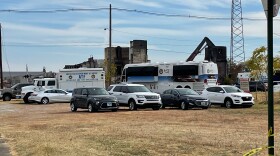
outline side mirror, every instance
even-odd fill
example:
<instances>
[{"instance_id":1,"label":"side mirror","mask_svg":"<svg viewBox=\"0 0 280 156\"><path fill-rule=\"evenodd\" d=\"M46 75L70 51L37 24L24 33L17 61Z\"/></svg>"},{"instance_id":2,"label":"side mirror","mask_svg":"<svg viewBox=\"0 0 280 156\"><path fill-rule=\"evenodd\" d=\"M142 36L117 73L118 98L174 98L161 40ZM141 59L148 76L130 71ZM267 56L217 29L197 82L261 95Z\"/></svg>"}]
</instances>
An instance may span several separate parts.
<instances>
[{"instance_id":1,"label":"side mirror","mask_svg":"<svg viewBox=\"0 0 280 156\"><path fill-rule=\"evenodd\" d=\"M125 89L123 92L124 93L128 93Z\"/></svg>"},{"instance_id":2,"label":"side mirror","mask_svg":"<svg viewBox=\"0 0 280 156\"><path fill-rule=\"evenodd\" d=\"M221 91L218 92L223 93L225 92L221 90Z\"/></svg>"}]
</instances>

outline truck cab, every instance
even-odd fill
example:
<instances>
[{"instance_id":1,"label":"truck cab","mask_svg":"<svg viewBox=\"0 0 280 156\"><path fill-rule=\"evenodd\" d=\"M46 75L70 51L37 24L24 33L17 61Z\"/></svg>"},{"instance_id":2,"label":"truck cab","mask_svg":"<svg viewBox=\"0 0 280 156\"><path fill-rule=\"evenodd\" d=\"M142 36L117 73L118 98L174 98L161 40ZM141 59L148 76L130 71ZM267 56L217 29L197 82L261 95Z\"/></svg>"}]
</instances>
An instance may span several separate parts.
<instances>
[{"instance_id":1,"label":"truck cab","mask_svg":"<svg viewBox=\"0 0 280 156\"><path fill-rule=\"evenodd\" d=\"M41 91L47 89L57 89L57 82L56 78L43 78L39 79L34 79L34 85L23 87L22 88L21 95L21 99L22 97L25 103L29 103L28 97L32 94L32 93Z\"/></svg>"}]
</instances>

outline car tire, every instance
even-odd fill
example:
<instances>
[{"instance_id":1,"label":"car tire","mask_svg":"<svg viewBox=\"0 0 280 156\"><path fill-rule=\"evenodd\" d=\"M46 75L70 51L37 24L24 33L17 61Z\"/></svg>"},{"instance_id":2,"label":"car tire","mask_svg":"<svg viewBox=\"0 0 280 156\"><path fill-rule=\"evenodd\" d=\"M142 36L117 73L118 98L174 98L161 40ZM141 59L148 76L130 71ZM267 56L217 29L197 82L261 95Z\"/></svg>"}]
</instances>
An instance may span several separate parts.
<instances>
[{"instance_id":1,"label":"car tire","mask_svg":"<svg viewBox=\"0 0 280 156\"><path fill-rule=\"evenodd\" d=\"M163 103L160 107L161 109L165 109L165 105Z\"/></svg>"},{"instance_id":2,"label":"car tire","mask_svg":"<svg viewBox=\"0 0 280 156\"><path fill-rule=\"evenodd\" d=\"M74 103L75 102L71 102L70 105L71 111L73 112L77 111L77 108Z\"/></svg>"},{"instance_id":3,"label":"car tire","mask_svg":"<svg viewBox=\"0 0 280 156\"><path fill-rule=\"evenodd\" d=\"M3 97L3 101L11 101L11 96L9 95L4 95Z\"/></svg>"},{"instance_id":4,"label":"car tire","mask_svg":"<svg viewBox=\"0 0 280 156\"><path fill-rule=\"evenodd\" d=\"M129 103L129 109L130 111L137 110L137 108L136 104L134 100L129 100L128 105Z\"/></svg>"},{"instance_id":5,"label":"car tire","mask_svg":"<svg viewBox=\"0 0 280 156\"><path fill-rule=\"evenodd\" d=\"M182 110L187 110L188 108L188 104L184 101L182 101L180 106Z\"/></svg>"},{"instance_id":6,"label":"car tire","mask_svg":"<svg viewBox=\"0 0 280 156\"><path fill-rule=\"evenodd\" d=\"M24 103L29 104L27 103L31 103L30 102L28 99L31 94L32 93L27 93L24 97L23 99Z\"/></svg>"},{"instance_id":7,"label":"car tire","mask_svg":"<svg viewBox=\"0 0 280 156\"><path fill-rule=\"evenodd\" d=\"M41 103L44 104L48 104L49 103L49 99L47 97L43 97L41 100Z\"/></svg>"},{"instance_id":8,"label":"car tire","mask_svg":"<svg viewBox=\"0 0 280 156\"><path fill-rule=\"evenodd\" d=\"M225 102L225 104L224 104L227 109L228 107L228 109L233 107L233 103L231 99L227 99Z\"/></svg>"},{"instance_id":9,"label":"car tire","mask_svg":"<svg viewBox=\"0 0 280 156\"><path fill-rule=\"evenodd\" d=\"M91 112L89 113L94 112L94 107L92 103L89 103L88 106L88 111Z\"/></svg>"}]
</instances>

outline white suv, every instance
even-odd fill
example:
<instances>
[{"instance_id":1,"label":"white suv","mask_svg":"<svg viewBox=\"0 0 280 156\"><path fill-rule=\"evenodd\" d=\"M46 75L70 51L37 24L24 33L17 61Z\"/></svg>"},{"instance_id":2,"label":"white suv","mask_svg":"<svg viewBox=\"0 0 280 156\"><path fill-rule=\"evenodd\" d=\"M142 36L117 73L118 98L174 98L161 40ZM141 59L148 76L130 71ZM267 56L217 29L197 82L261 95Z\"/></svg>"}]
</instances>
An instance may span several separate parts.
<instances>
[{"instance_id":1,"label":"white suv","mask_svg":"<svg viewBox=\"0 0 280 156\"><path fill-rule=\"evenodd\" d=\"M219 104L228 108L235 106L252 107L254 104L254 99L252 95L253 94L243 92L243 91L238 88L234 86L226 85L219 85L221 86L216 86L207 88L203 90L201 95L209 99L212 105L213 104Z\"/></svg>"},{"instance_id":2,"label":"white suv","mask_svg":"<svg viewBox=\"0 0 280 156\"><path fill-rule=\"evenodd\" d=\"M137 110L137 108L151 108L154 110L159 110L162 104L160 95L152 92L143 85L137 84L117 84L113 85L110 85L107 90L110 94L115 96L118 99L120 107L121 106L128 106L130 110Z\"/></svg>"}]
</instances>

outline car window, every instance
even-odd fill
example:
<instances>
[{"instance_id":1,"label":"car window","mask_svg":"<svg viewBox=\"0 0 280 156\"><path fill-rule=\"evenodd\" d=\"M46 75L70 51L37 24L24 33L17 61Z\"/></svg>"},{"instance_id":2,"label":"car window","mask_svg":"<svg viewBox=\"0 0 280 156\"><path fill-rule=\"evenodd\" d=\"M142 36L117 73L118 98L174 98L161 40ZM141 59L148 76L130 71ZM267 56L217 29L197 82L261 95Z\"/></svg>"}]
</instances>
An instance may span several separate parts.
<instances>
[{"instance_id":1,"label":"car window","mask_svg":"<svg viewBox=\"0 0 280 156\"><path fill-rule=\"evenodd\" d=\"M122 86L115 86L115 89L114 87L113 92L121 92L121 90Z\"/></svg>"},{"instance_id":2,"label":"car window","mask_svg":"<svg viewBox=\"0 0 280 156\"><path fill-rule=\"evenodd\" d=\"M87 95L88 94L87 89L82 89L82 95Z\"/></svg>"},{"instance_id":3,"label":"car window","mask_svg":"<svg viewBox=\"0 0 280 156\"><path fill-rule=\"evenodd\" d=\"M224 93L224 90L220 87L215 87L215 92L220 93L222 90Z\"/></svg>"},{"instance_id":4,"label":"car window","mask_svg":"<svg viewBox=\"0 0 280 156\"><path fill-rule=\"evenodd\" d=\"M109 94L105 89L101 88L88 88L88 94L91 95L109 95Z\"/></svg>"},{"instance_id":5,"label":"car window","mask_svg":"<svg viewBox=\"0 0 280 156\"><path fill-rule=\"evenodd\" d=\"M122 86L121 91L121 92L128 93L128 89L127 86Z\"/></svg>"},{"instance_id":6,"label":"car window","mask_svg":"<svg viewBox=\"0 0 280 156\"><path fill-rule=\"evenodd\" d=\"M57 93L66 94L66 92L61 90L56 90Z\"/></svg>"},{"instance_id":7,"label":"car window","mask_svg":"<svg viewBox=\"0 0 280 156\"><path fill-rule=\"evenodd\" d=\"M180 95L200 95L198 93L191 89L185 88L187 89L178 89L175 91L179 92Z\"/></svg>"},{"instance_id":8,"label":"car window","mask_svg":"<svg viewBox=\"0 0 280 156\"><path fill-rule=\"evenodd\" d=\"M43 93L55 93L55 90L48 90Z\"/></svg>"},{"instance_id":9,"label":"car window","mask_svg":"<svg viewBox=\"0 0 280 156\"><path fill-rule=\"evenodd\" d=\"M215 87L210 87L206 89L207 91L211 92L215 92Z\"/></svg>"},{"instance_id":10,"label":"car window","mask_svg":"<svg viewBox=\"0 0 280 156\"><path fill-rule=\"evenodd\" d=\"M80 95L81 93L81 89L74 89L73 93L76 94Z\"/></svg>"},{"instance_id":11,"label":"car window","mask_svg":"<svg viewBox=\"0 0 280 156\"><path fill-rule=\"evenodd\" d=\"M223 87L226 92L229 93L244 92L238 88L233 86L228 86L230 87Z\"/></svg>"},{"instance_id":12,"label":"car window","mask_svg":"<svg viewBox=\"0 0 280 156\"><path fill-rule=\"evenodd\" d=\"M114 86L109 86L107 89L107 91L110 91L113 87Z\"/></svg>"},{"instance_id":13,"label":"car window","mask_svg":"<svg viewBox=\"0 0 280 156\"><path fill-rule=\"evenodd\" d=\"M171 94L171 90L167 90L162 93L164 94Z\"/></svg>"},{"instance_id":14,"label":"car window","mask_svg":"<svg viewBox=\"0 0 280 156\"><path fill-rule=\"evenodd\" d=\"M171 93L172 95L177 96L180 94L175 90L172 90Z\"/></svg>"},{"instance_id":15,"label":"car window","mask_svg":"<svg viewBox=\"0 0 280 156\"><path fill-rule=\"evenodd\" d=\"M127 86L127 89L129 93L140 92L151 92L149 89L144 86Z\"/></svg>"}]
</instances>

